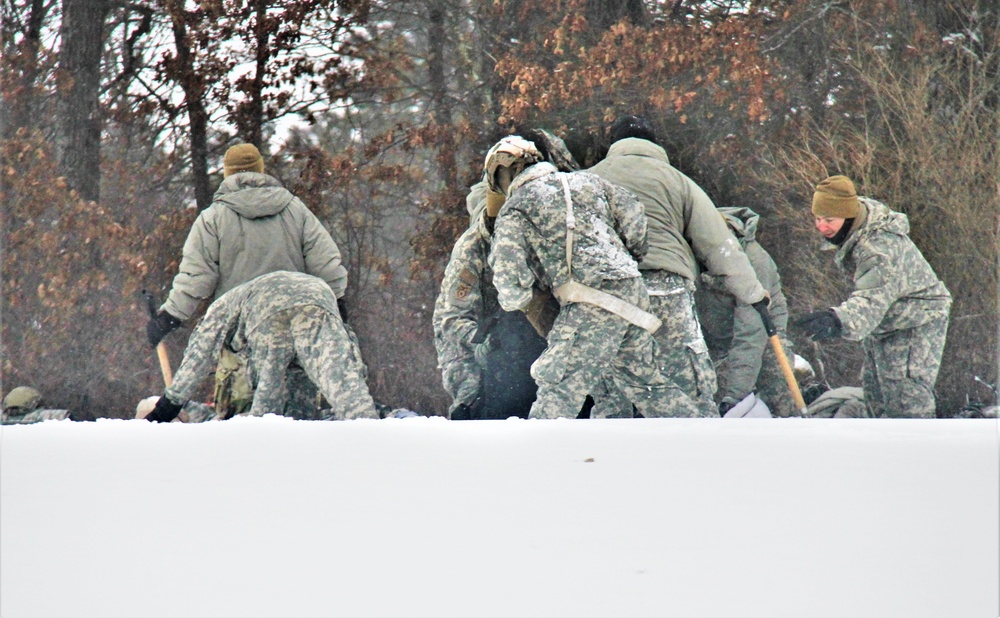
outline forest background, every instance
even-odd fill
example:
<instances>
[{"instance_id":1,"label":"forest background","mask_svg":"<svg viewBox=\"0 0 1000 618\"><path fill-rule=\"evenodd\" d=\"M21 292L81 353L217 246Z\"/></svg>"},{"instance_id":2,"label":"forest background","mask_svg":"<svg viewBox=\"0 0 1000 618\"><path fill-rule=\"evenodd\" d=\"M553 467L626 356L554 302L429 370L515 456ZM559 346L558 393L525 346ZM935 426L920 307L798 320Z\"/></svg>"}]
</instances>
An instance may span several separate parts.
<instances>
[{"instance_id":1,"label":"forest background","mask_svg":"<svg viewBox=\"0 0 1000 618\"><path fill-rule=\"evenodd\" d=\"M71 409L82 417L131 417L140 398L163 391L159 367L145 339L146 308L139 291L149 288L162 301L176 272L185 236L221 181L221 157L230 145L244 140L260 146L267 170L304 201L330 230L344 255L350 276L347 300L377 401L434 415L447 411L432 341L431 313L452 244L468 223L465 192L480 177L484 153L499 137L538 126L562 136L584 167L598 162L607 148L606 126L621 112L650 117L673 164L705 188L718 206L748 206L762 216L758 238L779 265L792 316L842 302L851 285L821 246L808 209L814 185L829 174L847 174L865 194L909 215L913 239L955 297L937 393L939 417L992 394L973 377L997 383L998 243L1000 236L1000 6L991 0L130 0L1 0L0 131L3 248L2 391L28 384L43 392L46 406ZM797 350L831 386L860 385L861 347L852 343L813 344L792 331ZM192 325L166 338L176 369Z\"/></svg>"}]
</instances>

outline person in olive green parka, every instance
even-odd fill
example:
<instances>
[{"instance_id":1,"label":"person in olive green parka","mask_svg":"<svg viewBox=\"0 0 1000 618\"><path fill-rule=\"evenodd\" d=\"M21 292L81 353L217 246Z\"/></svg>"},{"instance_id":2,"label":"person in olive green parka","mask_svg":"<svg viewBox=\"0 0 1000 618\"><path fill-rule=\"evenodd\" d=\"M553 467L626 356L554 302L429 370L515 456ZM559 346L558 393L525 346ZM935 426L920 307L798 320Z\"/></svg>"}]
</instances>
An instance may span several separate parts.
<instances>
[{"instance_id":1,"label":"person in olive green parka","mask_svg":"<svg viewBox=\"0 0 1000 618\"><path fill-rule=\"evenodd\" d=\"M716 377L695 309L694 291L700 262L741 305L752 305L766 299L766 294L746 256L709 197L695 182L671 165L665 150L657 144L655 130L646 118L624 114L614 121L609 130L611 144L605 159L591 167L589 171L633 193L642 203L648 222L648 252L640 263L639 268L649 293L652 311L664 323L655 335L666 370L689 396L696 400L706 415L715 413Z\"/></svg>"},{"instance_id":2,"label":"person in olive green parka","mask_svg":"<svg viewBox=\"0 0 1000 618\"><path fill-rule=\"evenodd\" d=\"M343 299L347 287L348 273L342 262L341 252L330 234L316 216L275 178L264 173L264 160L253 144L239 144L229 148L224 157L224 179L214 196L213 204L199 214L184 244L182 258L168 297L147 326L147 338L154 348L160 340L193 316L203 301L216 299L232 289L262 275L278 271L297 272L312 275L326 282L337 299L342 318L347 319ZM287 375L293 383L288 391L294 396L289 415L308 418L315 411L316 387L297 369Z\"/></svg>"}]
</instances>

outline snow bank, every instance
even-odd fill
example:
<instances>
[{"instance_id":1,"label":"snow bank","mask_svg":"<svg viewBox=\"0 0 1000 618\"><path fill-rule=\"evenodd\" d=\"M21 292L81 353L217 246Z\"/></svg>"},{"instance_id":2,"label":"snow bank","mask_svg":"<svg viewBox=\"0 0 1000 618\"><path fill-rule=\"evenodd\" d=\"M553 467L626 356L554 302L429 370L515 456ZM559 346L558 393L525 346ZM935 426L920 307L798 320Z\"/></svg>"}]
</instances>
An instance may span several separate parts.
<instances>
[{"instance_id":1,"label":"snow bank","mask_svg":"<svg viewBox=\"0 0 1000 618\"><path fill-rule=\"evenodd\" d=\"M270 417L193 425L104 420L93 423L58 421L0 429L0 614L6 618L33 616L685 616L907 616L991 617L999 615L998 425L995 420L641 419L637 420L449 422L440 418L307 422Z\"/></svg>"}]
</instances>

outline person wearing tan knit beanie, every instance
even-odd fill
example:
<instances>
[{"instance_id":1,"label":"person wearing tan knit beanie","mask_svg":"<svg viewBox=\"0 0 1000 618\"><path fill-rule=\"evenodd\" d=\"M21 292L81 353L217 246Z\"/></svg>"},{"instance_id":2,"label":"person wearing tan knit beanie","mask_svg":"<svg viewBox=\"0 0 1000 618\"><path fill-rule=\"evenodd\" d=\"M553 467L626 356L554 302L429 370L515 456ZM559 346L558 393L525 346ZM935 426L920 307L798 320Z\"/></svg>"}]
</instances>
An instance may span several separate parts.
<instances>
[{"instance_id":1,"label":"person wearing tan knit beanie","mask_svg":"<svg viewBox=\"0 0 1000 618\"><path fill-rule=\"evenodd\" d=\"M249 172L264 173L264 165L262 157L258 149L253 144L243 143L234 146L228 149L224 157L224 177L227 178L233 174L243 172Z\"/></svg>"},{"instance_id":2,"label":"person wearing tan knit beanie","mask_svg":"<svg viewBox=\"0 0 1000 618\"><path fill-rule=\"evenodd\" d=\"M865 355L861 378L867 417L892 417L934 418L937 412L934 390L945 344L951 304L950 293L909 236L910 226L908 216L870 197L858 196L853 183L846 176L828 177L816 186L811 207L817 228L836 251L834 261L840 269L851 277L854 288L848 298L837 305L810 312L793 322L812 341L842 339L860 342Z\"/></svg>"},{"instance_id":3,"label":"person wearing tan knit beanie","mask_svg":"<svg viewBox=\"0 0 1000 618\"><path fill-rule=\"evenodd\" d=\"M318 277L333 291L343 318L347 314L344 300L349 276L339 248L330 233L316 215L275 177L266 174L261 152L252 143L236 143L225 152L222 163L224 177L213 197L212 204L199 213L183 246L181 260L166 300L147 325L147 340L152 347L186 322L191 323L206 301L215 301L229 291L256 278L279 271L298 272ZM284 377L288 396L283 407L267 411L295 418L312 419L318 417L317 387L300 367L291 367ZM352 356L362 358L360 350L352 350Z\"/></svg>"}]
</instances>

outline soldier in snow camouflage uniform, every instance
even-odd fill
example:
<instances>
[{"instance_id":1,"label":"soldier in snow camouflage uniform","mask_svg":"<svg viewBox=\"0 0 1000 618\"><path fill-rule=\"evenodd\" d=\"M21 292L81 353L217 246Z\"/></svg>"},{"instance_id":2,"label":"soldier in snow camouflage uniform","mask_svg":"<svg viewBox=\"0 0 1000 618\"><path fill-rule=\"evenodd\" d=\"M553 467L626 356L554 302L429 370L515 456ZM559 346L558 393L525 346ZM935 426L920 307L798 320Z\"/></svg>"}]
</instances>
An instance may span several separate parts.
<instances>
[{"instance_id":1,"label":"soldier in snow camouflage uniform","mask_svg":"<svg viewBox=\"0 0 1000 618\"><path fill-rule=\"evenodd\" d=\"M735 405L753 391L765 402L776 417L800 416L790 395L788 387L760 316L752 306L739 304L718 278L704 271L699 278L696 294L696 307L709 352L717 367L719 387L716 397L720 404ZM788 317L787 304L781 288L780 276L772 258L755 238L760 215L747 208L718 208L748 258L758 278L770 297L769 314L779 334L783 350L789 359L793 358L792 345L786 334Z\"/></svg>"},{"instance_id":2,"label":"soldier in snow camouflage uniform","mask_svg":"<svg viewBox=\"0 0 1000 618\"><path fill-rule=\"evenodd\" d=\"M635 194L642 203L649 222L649 250L639 266L648 290L654 313L663 323L655 335L661 351L661 360L670 376L701 406L704 415L715 413L716 376L695 308L695 283L701 263L741 305L752 305L765 299L765 293L750 264L706 193L694 182L671 165L664 149L658 145L652 125L644 118L626 115L615 120L610 129L611 146L605 159L592 167L589 171ZM724 413L728 404L720 404L719 412Z\"/></svg>"},{"instance_id":3,"label":"soldier in snow camouflage uniform","mask_svg":"<svg viewBox=\"0 0 1000 618\"><path fill-rule=\"evenodd\" d=\"M292 362L296 361L327 399L337 419L378 418L373 402L361 374L361 363L340 318L335 297L326 282L310 275L281 271L261 276L226 293L212 304L191 338L173 382L147 419L158 421L170 421L179 414L182 405L194 395L199 384L218 361L223 345L246 360L250 380L255 390L249 414L259 416L268 413L282 414L287 396L286 375Z\"/></svg>"},{"instance_id":4,"label":"soldier in snow camouflage uniform","mask_svg":"<svg viewBox=\"0 0 1000 618\"><path fill-rule=\"evenodd\" d=\"M502 193L490 192L485 178L472 187L467 198L470 226L455 243L435 306L433 323L438 360L444 387L454 400L448 413L453 420L503 418L514 415L527 418L538 388L530 374L530 366L546 348L544 328L538 333L523 311L507 312L500 308L488 259L495 219L505 197ZM561 139L540 128L525 132L525 137L538 147L543 159L552 163L563 172L580 169ZM594 415L611 416L609 397L604 397Z\"/></svg>"},{"instance_id":5,"label":"soldier in snow camouflage uniform","mask_svg":"<svg viewBox=\"0 0 1000 618\"><path fill-rule=\"evenodd\" d=\"M626 191L586 172L563 173L547 162L535 163L541 158L529 143L513 135L497 144L487 157L486 168L489 185L508 195L496 221L493 246L489 258L501 306L507 311L522 310L530 304L536 286L555 293L565 284L576 282L610 295L644 311L650 306L636 263L646 253L646 220L640 203ZM548 346L530 370L539 387L530 415L534 418L576 417L588 393L599 391L604 380L609 378L644 416L693 416L699 413L693 401L664 376L654 360L657 346L648 331L595 304L561 300L561 308L548 337ZM574 230L571 255L567 257L568 229ZM571 205L568 214L564 186L569 190Z\"/></svg>"},{"instance_id":6,"label":"soldier in snow camouflage uniform","mask_svg":"<svg viewBox=\"0 0 1000 618\"><path fill-rule=\"evenodd\" d=\"M836 307L808 314L796 322L814 340L842 338L863 343L865 358L862 380L865 399L872 416L934 418L935 414L934 388L944 348L951 302L950 294L909 236L908 218L871 198L857 196L853 183L845 176L834 176L821 181L814 194L812 208L818 230L836 251L835 261L845 271L853 274L854 290L848 299Z\"/></svg>"},{"instance_id":7,"label":"soldier in snow camouflage uniform","mask_svg":"<svg viewBox=\"0 0 1000 618\"><path fill-rule=\"evenodd\" d=\"M455 242L433 313L434 340L444 387L454 400L448 414L454 421L481 418L498 418L506 413L484 414L484 367L476 358L476 347L490 345L476 338L487 322L501 311L492 282L493 274L487 263L495 214L487 216L485 195L479 200L480 192L472 191L469 196L468 202L470 214L474 211L472 226ZM519 402L510 413L517 414L523 408L525 417L534 397L534 385L528 374L527 383L523 385L527 402ZM544 340L536 336L539 343L535 356L544 348ZM530 331L523 314L516 315ZM516 371L519 367L505 367L506 371ZM489 337L495 337L497 333L491 332Z\"/></svg>"}]
</instances>

